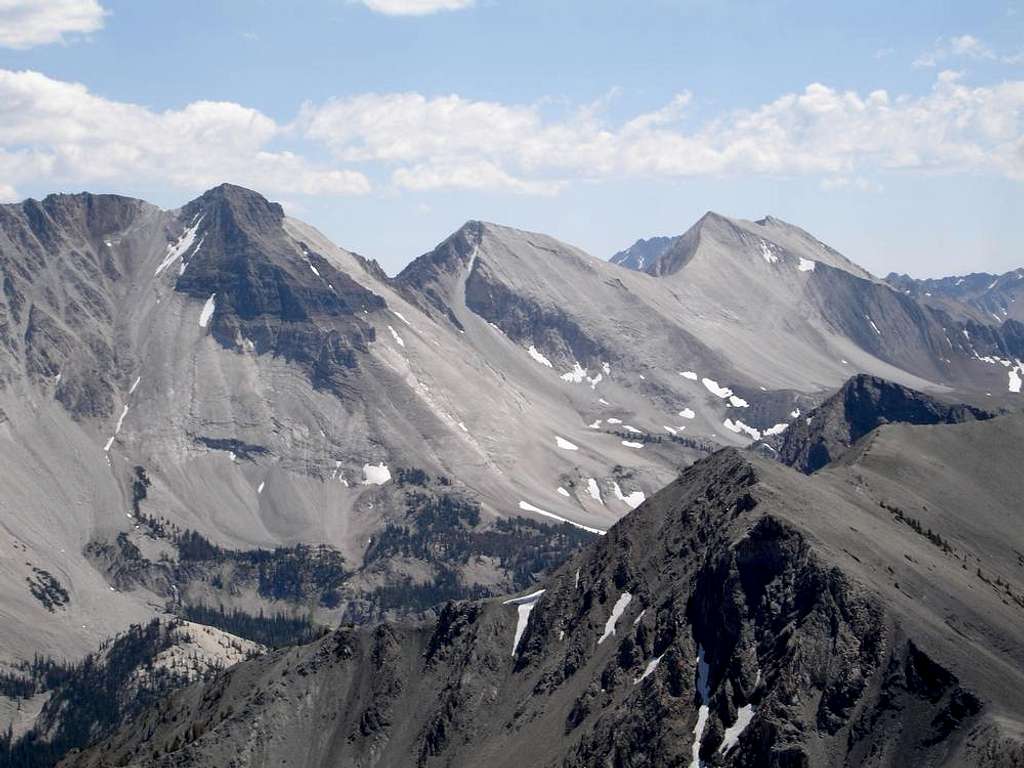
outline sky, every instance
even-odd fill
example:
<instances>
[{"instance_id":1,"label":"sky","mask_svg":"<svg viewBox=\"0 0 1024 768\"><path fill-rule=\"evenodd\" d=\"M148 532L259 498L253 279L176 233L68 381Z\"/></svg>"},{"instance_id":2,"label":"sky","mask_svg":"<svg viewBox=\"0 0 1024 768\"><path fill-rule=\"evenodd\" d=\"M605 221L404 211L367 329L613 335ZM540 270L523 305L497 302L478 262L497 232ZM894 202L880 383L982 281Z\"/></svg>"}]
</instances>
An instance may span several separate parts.
<instances>
[{"instance_id":1,"label":"sky","mask_svg":"<svg viewBox=\"0 0 1024 768\"><path fill-rule=\"evenodd\" d=\"M126 0L0 0L0 202L82 190L137 196L174 209L224 180L251 187L322 230L338 245L378 260L392 275L472 218L545 232L605 259L643 236L681 234L707 210L752 220L769 214L799 225L880 276L896 270L921 277L982 271L1003 272L1024 264L1024 0L825 3L774 0L207 0L202 3Z\"/></svg>"}]
</instances>

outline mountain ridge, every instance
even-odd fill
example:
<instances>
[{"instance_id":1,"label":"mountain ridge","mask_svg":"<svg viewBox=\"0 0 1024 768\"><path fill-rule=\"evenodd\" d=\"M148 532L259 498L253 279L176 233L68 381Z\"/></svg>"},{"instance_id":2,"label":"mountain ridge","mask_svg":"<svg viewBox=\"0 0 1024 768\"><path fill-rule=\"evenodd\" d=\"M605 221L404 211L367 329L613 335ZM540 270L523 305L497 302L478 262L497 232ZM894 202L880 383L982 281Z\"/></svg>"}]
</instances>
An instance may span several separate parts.
<instances>
[{"instance_id":1,"label":"mountain ridge","mask_svg":"<svg viewBox=\"0 0 1024 768\"><path fill-rule=\"evenodd\" d=\"M145 716L140 723L66 765L219 765L229 754L252 766L288 753L303 762L372 759L381 765L522 764L588 765L603 754L625 764L670 765L684 755L717 765L786 764L844 765L855 759L871 765L999 763L1022 753L1013 713L1020 703L1019 670L1010 672L1024 650L1005 633L1020 616L987 588L977 595L960 574L958 547L971 545L958 534L948 553L908 527L906 502L877 487L878 462L872 462L866 499L845 476L856 464L810 479L778 465L728 448L697 464L521 600L449 604L433 627L341 630L319 644L240 665L215 683L172 696L170 717ZM917 598L927 582L961 604L975 625L1003 633L992 671L969 662L980 641L929 617L934 609ZM956 449L961 428L1018 439L1023 422L1004 419L940 427L899 427L896 432ZM334 711L328 732L312 739L313 712ZM889 536L881 550L863 526L879 527ZM346 709L338 711L323 699L345 690ZM291 702L311 696L324 705L298 711ZM919 467L911 450L897 472ZM1002 461L998 476L1010 481L1013 462ZM915 481L906 498L928 488ZM371 688L364 667L378 680ZM411 715L416 725L398 728Z\"/></svg>"}]
</instances>

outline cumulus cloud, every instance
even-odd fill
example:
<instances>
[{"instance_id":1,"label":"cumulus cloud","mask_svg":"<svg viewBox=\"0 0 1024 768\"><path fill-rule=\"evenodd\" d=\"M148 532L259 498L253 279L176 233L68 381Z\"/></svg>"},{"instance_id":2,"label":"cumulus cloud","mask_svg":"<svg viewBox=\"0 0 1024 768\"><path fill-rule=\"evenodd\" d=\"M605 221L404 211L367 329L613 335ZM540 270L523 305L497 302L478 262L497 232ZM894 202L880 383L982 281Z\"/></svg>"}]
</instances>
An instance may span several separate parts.
<instances>
[{"instance_id":1,"label":"cumulus cloud","mask_svg":"<svg viewBox=\"0 0 1024 768\"><path fill-rule=\"evenodd\" d=\"M254 109L229 102L196 101L178 110L158 112L133 104L109 100L90 93L83 85L55 80L39 73L0 70L0 183L8 188L43 178L59 183L89 183L148 180L196 191L228 179L280 194L365 194L371 186L363 173L348 169L314 166L299 154L271 150L269 145L285 131L272 119Z\"/></svg>"},{"instance_id":2,"label":"cumulus cloud","mask_svg":"<svg viewBox=\"0 0 1024 768\"><path fill-rule=\"evenodd\" d=\"M1024 181L1024 80L973 87L954 71L939 72L931 89L919 96L837 90L818 82L755 107L697 120L693 111L694 95L684 91L657 108L613 121L606 100L567 108L550 103L520 104L413 93L366 94L304 106L292 120L282 124L257 110L236 103L199 101L165 112L98 97L81 85L54 80L38 73L0 71L0 192L5 194L46 179L49 186L148 181L196 191L228 179L277 196L367 194L373 186L387 190L499 190L518 194L554 195L573 182L619 178L678 178L708 176L810 176L827 188L876 189L880 171L986 174Z\"/></svg>"},{"instance_id":3,"label":"cumulus cloud","mask_svg":"<svg viewBox=\"0 0 1024 768\"><path fill-rule=\"evenodd\" d=\"M106 13L97 0L0 0L0 47L25 49L41 45L64 42L71 36L89 34L102 28Z\"/></svg>"},{"instance_id":4,"label":"cumulus cloud","mask_svg":"<svg viewBox=\"0 0 1024 768\"><path fill-rule=\"evenodd\" d=\"M297 125L309 139L325 144L340 162L378 162L394 167L393 180L397 185L416 188L503 186L517 191L553 191L565 180L614 176L676 177L747 174L784 175L814 174L826 177L858 177L860 171L875 169L984 172L1024 180L1021 132L1024 82L1012 81L986 87L967 87L956 72L940 72L931 91L922 97L893 96L881 89L864 95L813 83L798 93L787 94L754 109L734 111L689 128L690 93L679 94L665 107L637 115L616 125L602 119L600 111L586 106L556 119L545 118L540 107L468 100L456 95L430 98L414 93L365 95L304 108Z\"/></svg>"},{"instance_id":5,"label":"cumulus cloud","mask_svg":"<svg viewBox=\"0 0 1024 768\"><path fill-rule=\"evenodd\" d=\"M469 8L475 4L475 0L357 0L371 10L382 14L398 16L421 16L443 11L451 11Z\"/></svg>"}]
</instances>

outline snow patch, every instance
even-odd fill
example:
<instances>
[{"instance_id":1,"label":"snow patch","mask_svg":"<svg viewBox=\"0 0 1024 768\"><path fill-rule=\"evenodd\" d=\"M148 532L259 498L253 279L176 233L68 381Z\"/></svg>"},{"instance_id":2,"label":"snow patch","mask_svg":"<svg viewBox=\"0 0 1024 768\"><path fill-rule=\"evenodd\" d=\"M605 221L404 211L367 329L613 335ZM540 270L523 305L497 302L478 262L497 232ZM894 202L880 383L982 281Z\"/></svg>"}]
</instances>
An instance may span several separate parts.
<instances>
[{"instance_id":1,"label":"snow patch","mask_svg":"<svg viewBox=\"0 0 1024 768\"><path fill-rule=\"evenodd\" d=\"M709 378L703 378L702 383L708 391L723 399L730 397L733 393L731 389L719 386L718 382Z\"/></svg>"},{"instance_id":2,"label":"snow patch","mask_svg":"<svg viewBox=\"0 0 1024 768\"><path fill-rule=\"evenodd\" d=\"M691 408L685 408L677 414L682 418L691 420L695 418L695 413Z\"/></svg>"},{"instance_id":3,"label":"snow patch","mask_svg":"<svg viewBox=\"0 0 1024 768\"><path fill-rule=\"evenodd\" d=\"M178 239L174 243L168 244L166 253L164 258L154 273L154 277L159 276L163 271L186 253L194 243L199 225L202 223L203 215L197 215L193 222Z\"/></svg>"},{"instance_id":4,"label":"snow patch","mask_svg":"<svg viewBox=\"0 0 1024 768\"><path fill-rule=\"evenodd\" d=\"M618 599L612 609L611 614L605 625L603 633L598 641L598 646L610 637L616 634L616 624L629 604L632 598L631 592L623 592Z\"/></svg>"},{"instance_id":5,"label":"snow patch","mask_svg":"<svg viewBox=\"0 0 1024 768\"><path fill-rule=\"evenodd\" d=\"M390 325L388 325L388 329L396 343L401 347L405 348L405 342L394 328Z\"/></svg>"},{"instance_id":6,"label":"snow patch","mask_svg":"<svg viewBox=\"0 0 1024 768\"><path fill-rule=\"evenodd\" d=\"M605 535L606 531L601 529L596 528L577 523L561 516L539 508L525 501L520 500L518 505L519 509L553 519L559 522L566 523L583 530L599 535Z\"/></svg>"},{"instance_id":7,"label":"snow patch","mask_svg":"<svg viewBox=\"0 0 1024 768\"><path fill-rule=\"evenodd\" d=\"M737 709L737 718L733 725L729 726L725 731L723 735L723 741L718 750L719 754L725 754L735 747L742 733L750 723L755 715L755 711L752 705L747 704Z\"/></svg>"},{"instance_id":8,"label":"snow patch","mask_svg":"<svg viewBox=\"0 0 1024 768\"><path fill-rule=\"evenodd\" d=\"M578 446L567 440L561 437L556 435L555 438L557 447L564 450L569 450L574 451L578 450Z\"/></svg>"},{"instance_id":9,"label":"snow patch","mask_svg":"<svg viewBox=\"0 0 1024 768\"><path fill-rule=\"evenodd\" d=\"M114 434L116 435L120 432L123 425L124 420L127 414L129 409L129 405L124 405L122 412L116 423Z\"/></svg>"},{"instance_id":10,"label":"snow patch","mask_svg":"<svg viewBox=\"0 0 1024 768\"><path fill-rule=\"evenodd\" d=\"M201 312L198 323L201 328L206 328L215 311L215 299L216 293L213 293L207 300Z\"/></svg>"},{"instance_id":11,"label":"snow patch","mask_svg":"<svg viewBox=\"0 0 1024 768\"><path fill-rule=\"evenodd\" d=\"M748 407L748 402L742 398L735 395L730 395L729 398L730 403L733 407L742 408Z\"/></svg>"},{"instance_id":12,"label":"snow patch","mask_svg":"<svg viewBox=\"0 0 1024 768\"><path fill-rule=\"evenodd\" d=\"M257 494L262 494L263 491L265 486L265 481L261 481L258 486L257 489Z\"/></svg>"},{"instance_id":13,"label":"snow patch","mask_svg":"<svg viewBox=\"0 0 1024 768\"><path fill-rule=\"evenodd\" d=\"M559 376L564 381L579 384L585 381L590 384L591 389L596 389L596 387L603 379L603 374L599 373L593 377L588 376L588 370L583 368L578 362L574 362L574 369Z\"/></svg>"},{"instance_id":14,"label":"snow patch","mask_svg":"<svg viewBox=\"0 0 1024 768\"><path fill-rule=\"evenodd\" d=\"M643 431L630 425L623 425L623 429L630 432L634 434L644 434Z\"/></svg>"},{"instance_id":15,"label":"snow patch","mask_svg":"<svg viewBox=\"0 0 1024 768\"><path fill-rule=\"evenodd\" d=\"M762 437L760 431L747 425L740 420L733 420L728 418L724 420L723 425L729 430L737 434L746 434L754 440L758 440Z\"/></svg>"},{"instance_id":16,"label":"snow patch","mask_svg":"<svg viewBox=\"0 0 1024 768\"><path fill-rule=\"evenodd\" d=\"M591 497L596 501L603 504L603 501L597 481L593 478L588 478L587 481L588 491Z\"/></svg>"},{"instance_id":17,"label":"snow patch","mask_svg":"<svg viewBox=\"0 0 1024 768\"><path fill-rule=\"evenodd\" d=\"M512 650L512 655L515 656L516 650L528 624L529 616L540 597L544 594L545 590L542 589L528 595L507 600L502 603L504 605L517 605L517 623L514 636Z\"/></svg>"},{"instance_id":18,"label":"snow patch","mask_svg":"<svg viewBox=\"0 0 1024 768\"><path fill-rule=\"evenodd\" d=\"M704 659L704 651L702 646L698 646L698 655L697 664L698 672L697 689L700 702L697 721L694 728L694 742L692 748L692 758L689 768L701 768L700 753L704 732L709 716L709 707L710 691L709 682L710 668Z\"/></svg>"},{"instance_id":19,"label":"snow patch","mask_svg":"<svg viewBox=\"0 0 1024 768\"><path fill-rule=\"evenodd\" d=\"M391 480L391 474L387 465L382 462L379 465L363 464L363 474L364 476L363 485L383 485Z\"/></svg>"},{"instance_id":20,"label":"snow patch","mask_svg":"<svg viewBox=\"0 0 1024 768\"><path fill-rule=\"evenodd\" d=\"M527 350L531 358L532 358L537 362L549 368L553 367L551 363L541 352L537 350L535 346L531 345Z\"/></svg>"},{"instance_id":21,"label":"snow patch","mask_svg":"<svg viewBox=\"0 0 1024 768\"><path fill-rule=\"evenodd\" d=\"M882 336L881 332L877 326L869 315L865 315L865 317L877 335Z\"/></svg>"},{"instance_id":22,"label":"snow patch","mask_svg":"<svg viewBox=\"0 0 1024 768\"><path fill-rule=\"evenodd\" d=\"M816 261L800 257L799 259L798 270L802 272L811 272L815 270L816 265Z\"/></svg>"},{"instance_id":23,"label":"snow patch","mask_svg":"<svg viewBox=\"0 0 1024 768\"><path fill-rule=\"evenodd\" d=\"M1024 364L1019 363L1015 368L1011 368L1008 372L1009 378L1008 390L1012 393L1020 393L1022 389L1022 374L1024 374Z\"/></svg>"},{"instance_id":24,"label":"snow patch","mask_svg":"<svg viewBox=\"0 0 1024 768\"><path fill-rule=\"evenodd\" d=\"M396 310L392 310L392 313L397 317L405 324L409 327L412 327L412 325L404 315Z\"/></svg>"},{"instance_id":25,"label":"snow patch","mask_svg":"<svg viewBox=\"0 0 1024 768\"><path fill-rule=\"evenodd\" d=\"M655 657L649 661L640 677L634 680L634 685L640 683L649 676L655 672L664 655Z\"/></svg>"},{"instance_id":26,"label":"snow patch","mask_svg":"<svg viewBox=\"0 0 1024 768\"><path fill-rule=\"evenodd\" d=\"M587 425L587 428L592 429L600 429L602 421L601 420L597 420L592 423L593 424Z\"/></svg>"},{"instance_id":27,"label":"snow patch","mask_svg":"<svg viewBox=\"0 0 1024 768\"><path fill-rule=\"evenodd\" d=\"M761 255L767 263L772 264L777 263L779 259L778 255L773 252L771 245L762 240L761 239L760 244Z\"/></svg>"},{"instance_id":28,"label":"snow patch","mask_svg":"<svg viewBox=\"0 0 1024 768\"><path fill-rule=\"evenodd\" d=\"M587 370L583 368L578 362L575 362L573 370L561 375L560 378L565 381L575 383L580 383L586 379L587 375Z\"/></svg>"},{"instance_id":29,"label":"snow patch","mask_svg":"<svg viewBox=\"0 0 1024 768\"><path fill-rule=\"evenodd\" d=\"M561 495L565 497L570 497L570 495L569 491L565 489L566 488L560 486L559 488L558 486L557 492Z\"/></svg>"},{"instance_id":30,"label":"snow patch","mask_svg":"<svg viewBox=\"0 0 1024 768\"><path fill-rule=\"evenodd\" d=\"M684 371L679 373L679 375L689 380L695 381L698 379L698 375L692 371Z\"/></svg>"},{"instance_id":31,"label":"snow patch","mask_svg":"<svg viewBox=\"0 0 1024 768\"><path fill-rule=\"evenodd\" d=\"M632 441L621 441L621 445L631 448L638 449L643 448L643 443Z\"/></svg>"},{"instance_id":32,"label":"snow patch","mask_svg":"<svg viewBox=\"0 0 1024 768\"><path fill-rule=\"evenodd\" d=\"M788 423L779 423L765 430L762 434L766 436L772 436L781 434L786 431L788 427Z\"/></svg>"},{"instance_id":33,"label":"snow patch","mask_svg":"<svg viewBox=\"0 0 1024 768\"><path fill-rule=\"evenodd\" d=\"M622 424L622 420L617 418L608 418L607 421L610 424L617 425Z\"/></svg>"},{"instance_id":34,"label":"snow patch","mask_svg":"<svg viewBox=\"0 0 1024 768\"><path fill-rule=\"evenodd\" d=\"M627 495L623 494L621 488L617 482L613 482L613 490L617 499L627 504L631 509L635 509L646 500L645 494L641 491L635 491Z\"/></svg>"}]
</instances>

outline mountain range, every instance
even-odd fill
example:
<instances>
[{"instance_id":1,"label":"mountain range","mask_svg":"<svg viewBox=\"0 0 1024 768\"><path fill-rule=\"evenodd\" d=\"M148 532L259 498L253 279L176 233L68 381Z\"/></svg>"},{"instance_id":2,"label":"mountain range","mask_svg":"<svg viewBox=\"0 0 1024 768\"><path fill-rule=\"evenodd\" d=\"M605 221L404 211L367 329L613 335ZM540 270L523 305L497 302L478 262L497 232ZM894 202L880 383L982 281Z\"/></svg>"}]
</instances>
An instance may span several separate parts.
<instances>
[{"instance_id":1,"label":"mountain range","mask_svg":"<svg viewBox=\"0 0 1024 768\"><path fill-rule=\"evenodd\" d=\"M0 665L13 680L37 654L76 660L155 618L219 622L228 632L261 617L350 626L308 646L262 657L176 699L178 727L155 721L81 760L178 765L186 744L194 765L226 764L249 721L223 713L243 710L260 719L253 766L305 748L310 766L349 753L359 765L460 764L532 743L537 764L591 765L598 755L621 754L622 765L675 764L627 757L643 739L689 755L696 716L709 734L696 748L706 763L730 733L743 740L742 764L833 764L907 752L921 759L1012 754L1013 677L973 670L946 632L962 633L993 657L994 670L1020 668L1018 578L1011 512L1024 354L1024 322L1014 304L1024 273L924 281L894 275L879 279L798 227L770 217L751 222L708 213L679 237L644 239L607 262L545 235L473 220L393 277L249 189L222 184L175 211L114 195L59 195L0 207L0 455L5 467L0 506ZM280 710L340 689L352 703L329 730ZM591 634L628 593L614 623L649 616L595 651ZM859 671L820 669L824 637L858 659ZM872 741L873 724L891 721L893 706L914 712L904 737L888 726ZM970 449L972 473L943 475L921 456L941 456L946 468ZM657 685L643 711L664 723L642 735L633 698ZM632 684L655 658L666 658L668 680ZM744 553L773 563L757 585L744 572ZM736 603L734 617L711 617L712 588ZM505 605L494 597L544 588L544 597ZM961 519L972 503L955 479L982 495L974 522ZM508 624L525 615L520 644L508 654ZM891 467L864 446L886 434ZM281 696L265 707L270 679L285 676ZM762 712L738 737L736 711ZM934 605L925 593L929 574L943 585ZM887 540L886 555L867 558L875 536ZM223 720L217 746L200 736ZM826 604L804 591L834 589ZM783 593L765 606L767 584Z\"/></svg>"}]
</instances>

